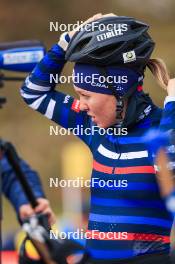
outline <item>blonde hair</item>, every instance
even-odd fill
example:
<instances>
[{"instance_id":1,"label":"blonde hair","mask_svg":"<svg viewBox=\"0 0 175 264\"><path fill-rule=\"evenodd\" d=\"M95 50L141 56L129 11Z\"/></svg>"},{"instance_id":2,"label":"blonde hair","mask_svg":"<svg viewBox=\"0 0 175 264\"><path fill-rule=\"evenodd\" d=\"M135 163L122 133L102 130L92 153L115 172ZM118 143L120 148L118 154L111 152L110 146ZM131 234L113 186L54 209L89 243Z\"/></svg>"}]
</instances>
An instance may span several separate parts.
<instances>
[{"instance_id":1,"label":"blonde hair","mask_svg":"<svg viewBox=\"0 0 175 264\"><path fill-rule=\"evenodd\" d=\"M168 83L170 79L170 76L167 68L165 62L161 59L157 58L155 59L149 59L148 64L147 62L147 66L150 70L155 78L162 88L166 90Z\"/></svg>"}]
</instances>

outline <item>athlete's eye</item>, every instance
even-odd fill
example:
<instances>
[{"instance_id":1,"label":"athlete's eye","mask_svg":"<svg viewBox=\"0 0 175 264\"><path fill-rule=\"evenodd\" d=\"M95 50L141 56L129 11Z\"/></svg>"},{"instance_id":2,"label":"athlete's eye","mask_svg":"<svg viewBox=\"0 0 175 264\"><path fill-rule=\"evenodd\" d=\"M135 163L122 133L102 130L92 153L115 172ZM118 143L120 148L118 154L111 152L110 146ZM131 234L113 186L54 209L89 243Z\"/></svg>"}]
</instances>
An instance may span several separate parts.
<instances>
[{"instance_id":1,"label":"athlete's eye","mask_svg":"<svg viewBox=\"0 0 175 264\"><path fill-rule=\"evenodd\" d=\"M83 97L88 99L90 96L86 94L81 94Z\"/></svg>"}]
</instances>

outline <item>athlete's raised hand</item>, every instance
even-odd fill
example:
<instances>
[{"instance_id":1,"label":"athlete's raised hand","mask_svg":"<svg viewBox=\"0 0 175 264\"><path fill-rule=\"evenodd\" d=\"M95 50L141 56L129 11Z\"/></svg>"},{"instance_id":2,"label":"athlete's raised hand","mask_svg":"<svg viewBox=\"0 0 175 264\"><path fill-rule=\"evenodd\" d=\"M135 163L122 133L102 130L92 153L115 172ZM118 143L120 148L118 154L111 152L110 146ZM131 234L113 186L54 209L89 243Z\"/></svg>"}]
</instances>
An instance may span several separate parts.
<instances>
[{"instance_id":1,"label":"athlete's raised hand","mask_svg":"<svg viewBox=\"0 0 175 264\"><path fill-rule=\"evenodd\" d=\"M47 215L48 217L49 224L51 225L55 223L55 216L51 208L48 200L44 198L38 198L37 200L38 204L35 209L32 208L30 204L26 204L21 206L19 210L19 215L22 221L23 220L26 218L30 217L35 214L38 213L42 213Z\"/></svg>"}]
</instances>

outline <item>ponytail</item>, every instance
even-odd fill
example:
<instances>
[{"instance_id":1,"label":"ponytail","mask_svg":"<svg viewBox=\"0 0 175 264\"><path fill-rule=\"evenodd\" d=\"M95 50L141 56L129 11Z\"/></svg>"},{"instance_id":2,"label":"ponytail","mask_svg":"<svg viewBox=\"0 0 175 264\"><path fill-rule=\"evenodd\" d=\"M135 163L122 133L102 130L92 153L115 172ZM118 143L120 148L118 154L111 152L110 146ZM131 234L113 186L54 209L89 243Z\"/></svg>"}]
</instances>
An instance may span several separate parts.
<instances>
[{"instance_id":1,"label":"ponytail","mask_svg":"<svg viewBox=\"0 0 175 264\"><path fill-rule=\"evenodd\" d=\"M170 79L169 73L167 68L166 65L162 59L149 59L149 62L148 60L147 66L150 70L162 88L166 90L166 89L168 85L168 83Z\"/></svg>"}]
</instances>

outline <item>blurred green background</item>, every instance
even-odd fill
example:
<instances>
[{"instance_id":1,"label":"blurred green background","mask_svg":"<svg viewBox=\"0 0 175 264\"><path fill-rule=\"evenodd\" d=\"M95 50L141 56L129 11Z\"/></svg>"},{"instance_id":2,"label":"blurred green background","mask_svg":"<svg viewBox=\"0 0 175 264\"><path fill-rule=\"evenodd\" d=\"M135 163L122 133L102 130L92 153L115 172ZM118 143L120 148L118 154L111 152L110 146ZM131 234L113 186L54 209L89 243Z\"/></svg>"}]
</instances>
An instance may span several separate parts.
<instances>
[{"instance_id":1,"label":"blurred green background","mask_svg":"<svg viewBox=\"0 0 175 264\"><path fill-rule=\"evenodd\" d=\"M175 51L174 47L175 41L175 0L149 0L145 1L137 0L93 0L83 1L77 0L71 1L45 0L41 1L37 0L24 1L20 0L16 1L5 0L1 0L0 13L0 23L1 27L0 34L0 42L30 39L37 39L43 41L47 48L57 41L61 32L49 32L49 25L50 21L66 24L84 20L93 15L100 12L105 13L113 13L120 15L133 16L150 24L150 32L156 43L156 48L152 57L161 57L166 63L172 76L174 76L175 63L174 56ZM72 136L49 136L49 127L52 123L44 117L28 108L22 100L19 94L20 83L6 83L4 88L0 93L8 98L8 102L0 112L1 128L0 136L5 139L13 142L17 148L21 156L31 164L39 173L43 182L44 188L53 208L57 214L61 212L61 195L59 189L53 190L49 190L49 177L60 177L62 172L61 169L61 160L62 150L67 141L76 141L77 139ZM144 88L150 93L155 103L163 107L163 100L166 94L155 81L147 69ZM3 211L4 216L3 225L3 233L13 230L18 227L15 214L5 199ZM63 92L73 94L71 85L62 85L60 88ZM71 74L72 65L68 64L63 71L67 74Z\"/></svg>"}]
</instances>

